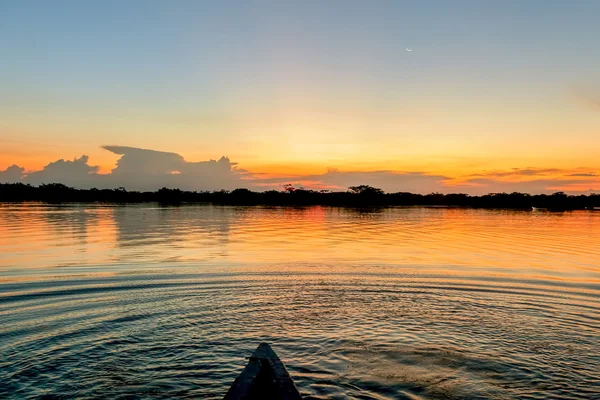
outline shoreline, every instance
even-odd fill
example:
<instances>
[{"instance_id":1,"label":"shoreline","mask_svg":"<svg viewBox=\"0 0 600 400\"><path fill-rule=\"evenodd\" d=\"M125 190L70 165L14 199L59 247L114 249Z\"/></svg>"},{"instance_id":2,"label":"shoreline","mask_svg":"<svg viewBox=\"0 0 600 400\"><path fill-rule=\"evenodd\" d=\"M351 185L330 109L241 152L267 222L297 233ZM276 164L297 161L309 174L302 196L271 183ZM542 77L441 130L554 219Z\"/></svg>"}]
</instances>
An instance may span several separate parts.
<instances>
[{"instance_id":1,"label":"shoreline","mask_svg":"<svg viewBox=\"0 0 600 400\"><path fill-rule=\"evenodd\" d=\"M40 202L50 204L89 203L111 204L118 205L154 203L165 205L192 205L209 204L217 206L251 206L298 207L313 206L357 208L412 207L493 209L527 210L537 212L585 210L600 211L600 194L578 195L570 195L560 192L549 194L505 193L492 193L484 195L470 195L462 193L441 193L419 194L406 192L386 193L380 189L367 186L350 187L348 191L319 191L286 187L282 192L274 190L259 192L243 189L212 191L187 191L165 188L151 192L129 191L123 188L113 189L78 189L59 184L32 186L19 183L15 184L0 184L0 203L17 203Z\"/></svg>"}]
</instances>

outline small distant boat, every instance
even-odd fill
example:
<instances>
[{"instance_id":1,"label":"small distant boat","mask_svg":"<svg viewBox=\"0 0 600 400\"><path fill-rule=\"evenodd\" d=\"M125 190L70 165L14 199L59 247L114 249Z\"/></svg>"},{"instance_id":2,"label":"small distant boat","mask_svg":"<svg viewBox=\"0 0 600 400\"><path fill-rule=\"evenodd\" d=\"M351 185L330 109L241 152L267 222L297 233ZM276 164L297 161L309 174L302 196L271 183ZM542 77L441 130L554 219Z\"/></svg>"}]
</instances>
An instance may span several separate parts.
<instances>
[{"instance_id":1,"label":"small distant boat","mask_svg":"<svg viewBox=\"0 0 600 400\"><path fill-rule=\"evenodd\" d=\"M600 211L600 207L588 207L588 210L593 211Z\"/></svg>"},{"instance_id":2,"label":"small distant boat","mask_svg":"<svg viewBox=\"0 0 600 400\"><path fill-rule=\"evenodd\" d=\"M251 356L247 365L239 376L235 380L223 400L236 400L240 399L249 400L259 399L288 400L302 400L301 396L284 365L276 354L267 343L261 343Z\"/></svg>"},{"instance_id":3,"label":"small distant boat","mask_svg":"<svg viewBox=\"0 0 600 400\"><path fill-rule=\"evenodd\" d=\"M532 207L532 211L548 211L548 209L546 208L536 207Z\"/></svg>"}]
</instances>

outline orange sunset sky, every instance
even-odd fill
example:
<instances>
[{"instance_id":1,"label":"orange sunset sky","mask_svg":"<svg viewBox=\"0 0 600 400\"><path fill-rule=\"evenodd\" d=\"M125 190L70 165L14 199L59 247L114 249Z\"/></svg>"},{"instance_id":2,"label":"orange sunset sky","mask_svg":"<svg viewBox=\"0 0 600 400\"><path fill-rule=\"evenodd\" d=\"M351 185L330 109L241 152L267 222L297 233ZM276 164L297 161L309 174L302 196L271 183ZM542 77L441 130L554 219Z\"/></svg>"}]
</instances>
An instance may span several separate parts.
<instances>
[{"instance_id":1,"label":"orange sunset sky","mask_svg":"<svg viewBox=\"0 0 600 400\"><path fill-rule=\"evenodd\" d=\"M0 69L0 181L38 183L57 181L78 186L136 186L142 174L148 183L199 189L238 187L276 188L288 182L316 188L343 188L351 184L370 184L392 191L487 193L497 191L549 192L560 190L579 193L600 191L600 29L597 23L600 2L499 2L495 4L431 2L265 2L223 3L146 1L140 4L61 2L27 7L24 1L0 5L0 52L4 55ZM181 155L124 151L117 154L102 147L108 144ZM206 161L224 156L231 161L216 174Z\"/></svg>"}]
</instances>

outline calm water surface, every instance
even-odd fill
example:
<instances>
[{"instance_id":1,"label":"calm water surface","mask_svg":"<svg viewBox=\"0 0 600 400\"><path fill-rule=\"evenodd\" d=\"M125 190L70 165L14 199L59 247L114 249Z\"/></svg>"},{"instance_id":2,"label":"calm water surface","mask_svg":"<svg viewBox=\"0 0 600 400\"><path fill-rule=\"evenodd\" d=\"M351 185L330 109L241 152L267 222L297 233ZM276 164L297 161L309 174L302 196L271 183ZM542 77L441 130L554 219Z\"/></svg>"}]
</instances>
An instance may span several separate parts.
<instances>
[{"instance_id":1,"label":"calm water surface","mask_svg":"<svg viewBox=\"0 0 600 400\"><path fill-rule=\"evenodd\" d=\"M247 208L196 206L181 207L72 205L60 206L30 205L0 205L0 398L221 398L246 362L245 358L262 341L269 341L285 363L306 398L417 399L600 399L600 212L549 213L422 208L395 208L362 211L332 208Z\"/></svg>"}]
</instances>

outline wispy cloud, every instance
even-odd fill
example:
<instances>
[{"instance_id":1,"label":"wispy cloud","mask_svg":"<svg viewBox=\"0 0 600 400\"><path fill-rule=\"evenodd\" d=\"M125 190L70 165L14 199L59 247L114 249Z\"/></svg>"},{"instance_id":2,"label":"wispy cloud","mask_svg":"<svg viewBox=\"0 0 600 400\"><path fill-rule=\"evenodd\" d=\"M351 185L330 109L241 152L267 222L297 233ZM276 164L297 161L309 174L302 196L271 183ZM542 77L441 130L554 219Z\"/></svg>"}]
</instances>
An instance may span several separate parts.
<instances>
[{"instance_id":1,"label":"wispy cloud","mask_svg":"<svg viewBox=\"0 0 600 400\"><path fill-rule=\"evenodd\" d=\"M470 175L474 177L494 177L499 178L515 176L523 176L527 177L534 176L544 176L556 174L561 172L562 170L554 168L549 168L541 169L530 167L526 168L514 168L510 170L506 171L499 171L495 170L486 172L486 171Z\"/></svg>"},{"instance_id":2,"label":"wispy cloud","mask_svg":"<svg viewBox=\"0 0 600 400\"><path fill-rule=\"evenodd\" d=\"M572 89L571 93L574 98L581 104L591 109L591 110L600 111L600 86L589 86L584 88L583 87L579 87Z\"/></svg>"},{"instance_id":3,"label":"wispy cloud","mask_svg":"<svg viewBox=\"0 0 600 400\"><path fill-rule=\"evenodd\" d=\"M367 184L378 187L389 192L395 192L402 191L420 193L426 193L445 190L444 182L450 178L445 176L437 175L432 175L421 172L412 172L390 171L385 170L379 171L341 171L334 169L330 169L324 174L267 178L257 176L253 183L260 186L272 188L281 187L283 184L288 183L298 186L315 187L323 189L345 190L350 186L363 184Z\"/></svg>"},{"instance_id":4,"label":"wispy cloud","mask_svg":"<svg viewBox=\"0 0 600 400\"><path fill-rule=\"evenodd\" d=\"M503 192L550 193L560 191L575 193L592 192L596 192L600 191L600 180L554 179L537 179L525 181L501 181L496 179L478 178L464 181L457 185L456 188L464 188L464 191L473 194L484 194L492 192Z\"/></svg>"},{"instance_id":5,"label":"wispy cloud","mask_svg":"<svg viewBox=\"0 0 600 400\"><path fill-rule=\"evenodd\" d=\"M559 191L574 192L596 192L600 186L600 181L598 172L583 167L572 169L548 168L538 168L528 167L526 168L514 168L507 170L484 171L480 173L471 174L454 180L450 183L458 187L465 187L469 193L479 194L491 192L515 192L546 193Z\"/></svg>"},{"instance_id":6,"label":"wispy cloud","mask_svg":"<svg viewBox=\"0 0 600 400\"><path fill-rule=\"evenodd\" d=\"M595 177L600 176L596 173L590 172L592 173L575 173L567 175L567 176L574 177Z\"/></svg>"},{"instance_id":7,"label":"wispy cloud","mask_svg":"<svg viewBox=\"0 0 600 400\"><path fill-rule=\"evenodd\" d=\"M526 168L513 168L506 170L501 170L483 171L478 173L470 174L465 177L466 179L483 178L498 179L510 181L528 181L540 178L552 177L553 178L584 177L594 177L599 176L597 171L592 169L583 167L567 169L555 168L538 168L528 167Z\"/></svg>"}]
</instances>

